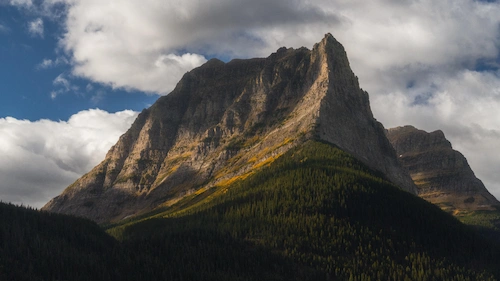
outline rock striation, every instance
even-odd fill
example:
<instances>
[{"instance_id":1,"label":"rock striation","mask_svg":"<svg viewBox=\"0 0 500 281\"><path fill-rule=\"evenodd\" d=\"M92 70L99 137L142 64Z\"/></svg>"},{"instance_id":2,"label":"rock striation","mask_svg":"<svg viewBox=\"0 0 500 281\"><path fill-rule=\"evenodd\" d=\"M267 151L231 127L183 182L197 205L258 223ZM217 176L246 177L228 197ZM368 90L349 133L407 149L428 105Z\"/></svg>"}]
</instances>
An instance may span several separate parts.
<instances>
[{"instance_id":1,"label":"rock striation","mask_svg":"<svg viewBox=\"0 0 500 281\"><path fill-rule=\"evenodd\" d=\"M132 126L110 150L103 161L43 207L44 210L87 217L100 223L115 221L173 203L187 195L208 190L214 186L228 186L236 180L246 177L256 169L268 164L291 148L313 138L329 142L352 154L374 169L383 173L387 179L409 192L416 193L416 188L411 179L398 162L395 152L385 135L383 126L374 119L370 108L368 94L359 87L358 80L351 70L344 48L330 33L311 50L306 48L294 49L281 48L267 58L233 60L227 63L214 59L184 75L173 91L142 112Z\"/></svg>"},{"instance_id":2,"label":"rock striation","mask_svg":"<svg viewBox=\"0 0 500 281\"><path fill-rule=\"evenodd\" d=\"M436 131L429 133L411 126L387 129L387 137L395 149L403 166L408 169L411 176L418 188L419 196L449 212L458 213L462 211L495 210L495 206L500 206L495 197L489 193L482 182L475 176L466 159L461 153L453 149L451 144L445 137L442 131Z\"/></svg>"}]
</instances>

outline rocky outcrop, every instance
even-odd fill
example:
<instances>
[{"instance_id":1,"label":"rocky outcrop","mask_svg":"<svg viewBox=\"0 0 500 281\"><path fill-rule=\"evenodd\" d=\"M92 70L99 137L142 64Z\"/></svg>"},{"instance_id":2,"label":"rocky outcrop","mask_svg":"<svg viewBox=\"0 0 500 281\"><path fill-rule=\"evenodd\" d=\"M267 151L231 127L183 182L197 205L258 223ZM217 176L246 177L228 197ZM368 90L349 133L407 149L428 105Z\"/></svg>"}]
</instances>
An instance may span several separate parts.
<instances>
[{"instance_id":1,"label":"rocky outcrop","mask_svg":"<svg viewBox=\"0 0 500 281\"><path fill-rule=\"evenodd\" d=\"M409 171L412 178L419 189L419 196L439 206L443 209L450 212L485 210L494 210L500 203L488 191L480 180L475 176L466 159L461 153L453 149L451 144L445 137L442 131L436 131L429 133L410 126L387 129L387 136L397 153L400 161Z\"/></svg>"},{"instance_id":2,"label":"rocky outcrop","mask_svg":"<svg viewBox=\"0 0 500 281\"><path fill-rule=\"evenodd\" d=\"M368 94L359 88L357 77L352 73L344 48L328 33L312 50L306 48L294 49L282 48L267 58L236 60L227 63L214 59L204 65L185 74L176 87L169 95L161 98L150 108L142 112L129 130L108 153L104 161L69 187L59 196L50 201L43 209L51 211L82 216L101 222L113 221L151 210L156 207L171 204L180 198L194 192L202 192L214 186L228 186L236 180L248 176L254 170L271 162L289 149L311 138L317 138L334 144L354 155L372 168L382 172L388 179L408 191L415 193L416 189L411 179L398 162L394 151L384 134L384 127L374 119L369 104Z\"/></svg>"}]
</instances>

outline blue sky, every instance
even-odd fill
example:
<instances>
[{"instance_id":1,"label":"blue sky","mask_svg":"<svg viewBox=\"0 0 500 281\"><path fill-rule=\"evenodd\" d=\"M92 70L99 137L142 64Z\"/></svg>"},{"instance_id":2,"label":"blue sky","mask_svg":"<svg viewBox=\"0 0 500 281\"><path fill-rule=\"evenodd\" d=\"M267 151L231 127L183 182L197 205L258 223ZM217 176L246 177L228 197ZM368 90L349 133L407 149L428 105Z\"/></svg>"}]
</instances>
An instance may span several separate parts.
<instances>
[{"instance_id":1,"label":"blue sky","mask_svg":"<svg viewBox=\"0 0 500 281\"><path fill-rule=\"evenodd\" d=\"M455 148L465 155L476 174L496 197L500 197L500 154L496 153L500 145L500 1L448 0L437 1L429 0L396 1L388 0L354 0L348 1L326 0L207 0L201 5L198 0L173 1L169 0L0 0L0 156L0 200L40 207L79 177L101 161L108 150L127 129L140 111L153 103L157 98L170 92L184 73L214 57L227 61L233 58L266 57L280 47L311 47L330 32L344 45L354 72L359 78L361 87L369 92L373 114L387 128L410 124L427 131L442 129Z\"/></svg>"},{"instance_id":2,"label":"blue sky","mask_svg":"<svg viewBox=\"0 0 500 281\"><path fill-rule=\"evenodd\" d=\"M14 6L6 5L0 7L0 23L3 27L0 33L0 91L1 95L0 110L0 118L9 116L21 119L27 119L33 121L41 119L66 120L75 113L89 108L99 108L110 112L114 112L129 109L139 111L151 105L159 96L136 91L114 90L109 86L93 83L89 80L71 76L71 66L66 63L46 67L40 66L46 60L56 61L59 55L58 40L62 33L62 28L57 19L44 19L43 24L43 35L29 32L29 23L39 18L36 14ZM65 86L54 82L60 75L72 85L66 91ZM52 93L62 91L57 97L52 97Z\"/></svg>"}]
</instances>

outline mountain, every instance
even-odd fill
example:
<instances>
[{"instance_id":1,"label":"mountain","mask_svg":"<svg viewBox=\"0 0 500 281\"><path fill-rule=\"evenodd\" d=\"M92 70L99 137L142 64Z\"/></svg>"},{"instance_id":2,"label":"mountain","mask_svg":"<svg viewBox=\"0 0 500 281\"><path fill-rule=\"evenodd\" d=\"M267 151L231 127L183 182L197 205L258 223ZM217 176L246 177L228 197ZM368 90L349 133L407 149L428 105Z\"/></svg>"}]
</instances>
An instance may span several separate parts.
<instances>
[{"instance_id":1,"label":"mountain","mask_svg":"<svg viewBox=\"0 0 500 281\"><path fill-rule=\"evenodd\" d=\"M367 93L360 89L341 45L329 34L312 49L282 49L265 59L237 60L227 63L214 60L186 74L171 94L161 98L150 108L142 112L132 126L109 152L104 161L47 204L42 212L0 204L0 280L338 280L499 280L500 246L427 201L415 196L417 190L406 170L401 166L381 124L372 117ZM100 223L102 228L92 221L53 212L84 216Z\"/></svg>"},{"instance_id":2,"label":"mountain","mask_svg":"<svg viewBox=\"0 0 500 281\"><path fill-rule=\"evenodd\" d=\"M357 78L351 70L344 48L330 33L311 50L281 48L267 58L236 60L227 63L214 59L185 74L172 92L141 113L132 126L110 150L101 163L66 189L63 193L47 203L43 210L86 217L100 223L117 221L132 216L145 213L159 207L167 207L192 194L203 193L216 187L229 187L235 182L246 178L274 161L288 150L314 138L331 143L357 158L372 169L381 172L384 177L405 190L415 194L417 190L410 177L397 160L395 152L385 135L383 126L374 119L370 108L368 94L359 87Z\"/></svg>"},{"instance_id":3,"label":"mountain","mask_svg":"<svg viewBox=\"0 0 500 281\"><path fill-rule=\"evenodd\" d=\"M453 149L451 144L445 137L442 131L436 131L429 133L411 126L387 129L387 137L395 149L403 166L409 170L411 176L418 188L419 196L437 205L446 211L459 214L465 211L493 211L500 207L500 202L488 192L483 183L475 176L466 159L461 153Z\"/></svg>"}]
</instances>

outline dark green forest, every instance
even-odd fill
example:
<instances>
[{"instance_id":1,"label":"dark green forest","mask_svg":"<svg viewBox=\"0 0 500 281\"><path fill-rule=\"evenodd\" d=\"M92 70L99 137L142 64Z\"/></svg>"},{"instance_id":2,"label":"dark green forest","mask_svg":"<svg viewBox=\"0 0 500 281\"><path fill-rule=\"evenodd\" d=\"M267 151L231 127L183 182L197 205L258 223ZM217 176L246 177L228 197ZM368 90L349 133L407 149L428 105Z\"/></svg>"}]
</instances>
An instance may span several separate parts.
<instances>
[{"instance_id":1,"label":"dark green forest","mask_svg":"<svg viewBox=\"0 0 500 281\"><path fill-rule=\"evenodd\" d=\"M217 187L189 196L172 206L119 224L102 227L83 219L46 213L5 204L0 204L0 280L495 280L500 279L500 249L498 245L435 206L413 195L399 189L349 155L330 144L311 141L291 150L268 166L262 168L246 179L237 181L228 187Z\"/></svg>"}]
</instances>

